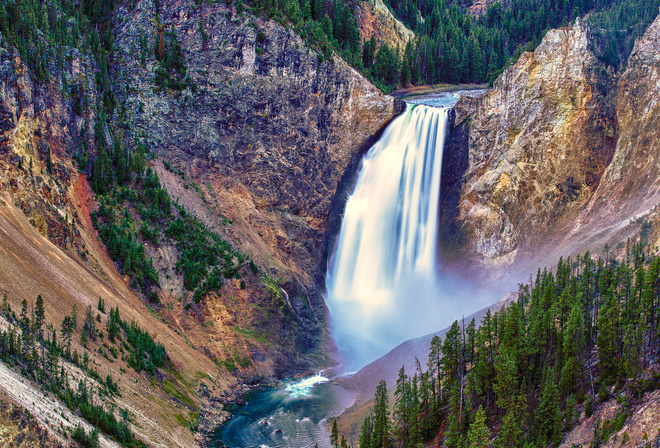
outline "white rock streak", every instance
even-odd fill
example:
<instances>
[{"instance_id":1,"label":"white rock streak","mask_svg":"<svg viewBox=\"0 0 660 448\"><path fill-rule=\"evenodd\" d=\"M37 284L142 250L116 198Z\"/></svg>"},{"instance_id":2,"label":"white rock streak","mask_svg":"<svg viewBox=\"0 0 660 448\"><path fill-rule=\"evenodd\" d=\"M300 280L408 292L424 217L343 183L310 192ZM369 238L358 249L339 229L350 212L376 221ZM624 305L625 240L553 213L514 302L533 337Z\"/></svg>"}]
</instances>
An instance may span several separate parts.
<instances>
[{"instance_id":1,"label":"white rock streak","mask_svg":"<svg viewBox=\"0 0 660 448\"><path fill-rule=\"evenodd\" d=\"M44 427L48 428L52 435L64 442L62 436L55 431L63 426L69 430L80 424L88 433L94 428L80 417L74 414L66 407L56 399L46 395L33 383L23 378L0 361L0 386L16 403L30 412ZM99 432L99 443L102 448L120 448L122 447Z\"/></svg>"}]
</instances>

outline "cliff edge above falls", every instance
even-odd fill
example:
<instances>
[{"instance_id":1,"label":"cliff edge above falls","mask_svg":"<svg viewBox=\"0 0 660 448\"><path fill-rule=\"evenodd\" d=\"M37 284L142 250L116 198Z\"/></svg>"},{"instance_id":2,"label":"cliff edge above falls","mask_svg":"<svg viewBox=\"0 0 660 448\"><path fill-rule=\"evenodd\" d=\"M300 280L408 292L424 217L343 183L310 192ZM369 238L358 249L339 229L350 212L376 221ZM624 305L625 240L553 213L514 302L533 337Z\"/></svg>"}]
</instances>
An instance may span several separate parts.
<instances>
[{"instance_id":1,"label":"cliff edge above falls","mask_svg":"<svg viewBox=\"0 0 660 448\"><path fill-rule=\"evenodd\" d=\"M274 363L280 374L294 365L311 365L304 355L330 349L323 298L325 266L329 242L340 222L331 217L340 213L346 190L361 158L384 126L403 109L403 104L383 94L340 58L325 62L292 31L273 22L251 17L240 19L234 8L189 1L163 4L160 17L156 18L149 2L139 2L132 11L120 8L119 14L126 19L118 30L116 78L126 80L121 96L133 136L145 135L150 150L186 179L178 184L196 184L198 193L191 196L176 186L176 176L164 186L187 208L213 226L225 218L233 224L217 229L231 244L254 259L258 267L278 282L296 315L284 330L291 344ZM159 88L153 83L161 66L150 50L142 60L132 55L144 39L154 43L159 35L158 21L170 32L163 39L176 39L181 49L190 87L180 91ZM186 294L174 276L160 275L167 301L179 306L174 298ZM210 320L223 320L211 312ZM213 342L206 345L213 354ZM161 178L169 176L161 169Z\"/></svg>"},{"instance_id":2,"label":"cliff edge above falls","mask_svg":"<svg viewBox=\"0 0 660 448\"><path fill-rule=\"evenodd\" d=\"M540 254L557 244L566 236L562 231L574 222L592 199L615 152L619 126L615 104L617 75L614 69L603 64L596 55L598 39L586 23L578 21L572 27L549 31L534 53L525 53L497 79L494 88L478 99L461 98L455 109L454 129L448 152L453 161L443 173L444 251L447 260L467 259L472 266L480 266L484 278L496 278L524 260L531 265L540 262Z\"/></svg>"}]
</instances>

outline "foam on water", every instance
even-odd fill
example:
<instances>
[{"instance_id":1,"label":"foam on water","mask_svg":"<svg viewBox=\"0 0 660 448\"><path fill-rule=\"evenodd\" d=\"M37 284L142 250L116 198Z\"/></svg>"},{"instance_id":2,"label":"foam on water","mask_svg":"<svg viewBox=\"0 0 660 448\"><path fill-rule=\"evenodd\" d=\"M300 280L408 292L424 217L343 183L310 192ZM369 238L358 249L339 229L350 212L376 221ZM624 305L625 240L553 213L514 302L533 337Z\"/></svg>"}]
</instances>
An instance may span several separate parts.
<instances>
[{"instance_id":1,"label":"foam on water","mask_svg":"<svg viewBox=\"0 0 660 448\"><path fill-rule=\"evenodd\" d=\"M289 397L294 399L310 397L313 389L316 385L324 383L330 380L324 377L320 374L316 375L287 385L284 391Z\"/></svg>"}]
</instances>

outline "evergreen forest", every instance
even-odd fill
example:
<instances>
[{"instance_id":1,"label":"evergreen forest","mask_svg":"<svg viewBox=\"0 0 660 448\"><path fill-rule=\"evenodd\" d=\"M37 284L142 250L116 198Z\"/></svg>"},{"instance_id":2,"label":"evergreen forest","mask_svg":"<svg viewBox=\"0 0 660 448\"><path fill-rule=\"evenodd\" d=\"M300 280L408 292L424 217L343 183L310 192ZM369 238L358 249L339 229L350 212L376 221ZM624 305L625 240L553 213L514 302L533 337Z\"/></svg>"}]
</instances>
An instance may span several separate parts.
<instances>
[{"instance_id":1,"label":"evergreen forest","mask_svg":"<svg viewBox=\"0 0 660 448\"><path fill-rule=\"evenodd\" d=\"M355 0L336 0L332 2L320 0L252 0L250 4L255 15L262 14L293 26L297 32L318 48L324 58L329 58L333 49L386 92L412 84L417 85L444 83L491 83L509 65L515 62L523 51L533 51L548 30L565 26L582 17L595 26L597 34L593 49L605 63L617 69L631 51L635 39L640 36L657 15L660 0L643 1L639 0L516 0L491 3L483 15L476 17L470 13L471 0L385 0L391 12L415 33L415 39L402 48L390 48L387 43L379 44L374 37L360 43ZM243 11L242 0L233 0Z\"/></svg>"},{"instance_id":2,"label":"evergreen forest","mask_svg":"<svg viewBox=\"0 0 660 448\"><path fill-rule=\"evenodd\" d=\"M415 33L415 39L402 48L390 48L389 44L361 38L356 14L357 0L237 0L226 0L226 4L233 7L238 17L245 20L251 15L267 17L292 28L319 51L319 62L330 59L334 51L362 72L384 91L389 92L397 87L443 83L490 83L525 51L533 51L548 30L568 25L578 18L584 18L595 27L594 49L604 63L618 69L632 49L633 44L657 15L660 0L517 0L491 3L483 14L476 16L470 12L471 0L385 0L391 12ZM113 12L117 5L114 0L83 0L79 6L68 0L37 2L33 0L14 0L0 4L0 33L18 49L39 80L46 81L61 68L66 47L90 48L98 61L96 80L102 93L102 118L110 116L117 106L108 68L113 59ZM141 42L139 57L143 62L147 51L152 51L160 65L153 82L162 89L184 90L196 88L187 74L182 50L173 29L168 30L159 18L160 0L153 0L159 39ZM68 85L73 97L81 95L82 85Z\"/></svg>"},{"instance_id":3,"label":"evergreen forest","mask_svg":"<svg viewBox=\"0 0 660 448\"><path fill-rule=\"evenodd\" d=\"M536 447L557 446L567 431L573 428L583 411L589 418L602 403L614 397L619 405L615 415L596 424L593 446L599 446L620 430L644 394L659 387L660 376L657 371L660 342L660 257L648 257L641 244L627 246L626 260L594 259L588 254L559 261L555 272L540 269L529 284L520 284L517 300L493 314L489 310L478 326L476 322L454 321L444 338L433 336L426 368L418 364L416 371L407 372L401 367L396 384L390 385L394 400L391 404L387 384L382 380L376 389L371 414L364 420L359 441L359 448L414 447L433 440L443 440L447 448L478 447ZM349 445L334 429L333 443L338 447Z\"/></svg>"}]
</instances>

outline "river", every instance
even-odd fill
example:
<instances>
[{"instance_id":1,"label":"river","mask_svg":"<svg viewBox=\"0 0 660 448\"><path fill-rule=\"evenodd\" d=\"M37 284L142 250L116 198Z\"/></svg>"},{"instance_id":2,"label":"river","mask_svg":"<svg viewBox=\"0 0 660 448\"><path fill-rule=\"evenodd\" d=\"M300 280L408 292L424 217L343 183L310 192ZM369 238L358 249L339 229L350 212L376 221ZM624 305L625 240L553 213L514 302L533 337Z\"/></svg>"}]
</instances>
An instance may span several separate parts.
<instances>
[{"instance_id":1,"label":"river","mask_svg":"<svg viewBox=\"0 0 660 448\"><path fill-rule=\"evenodd\" d=\"M245 448L313 448L316 444L320 448L331 448L329 428L326 419L339 414L355 400L356 392L343 388L320 373L308 378L285 381L280 387L253 391L244 396L246 403L234 412L233 417L223 426L218 429L215 435L214 447Z\"/></svg>"}]
</instances>

